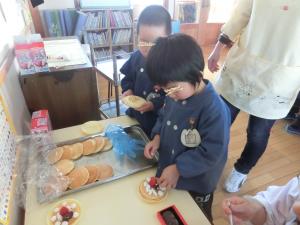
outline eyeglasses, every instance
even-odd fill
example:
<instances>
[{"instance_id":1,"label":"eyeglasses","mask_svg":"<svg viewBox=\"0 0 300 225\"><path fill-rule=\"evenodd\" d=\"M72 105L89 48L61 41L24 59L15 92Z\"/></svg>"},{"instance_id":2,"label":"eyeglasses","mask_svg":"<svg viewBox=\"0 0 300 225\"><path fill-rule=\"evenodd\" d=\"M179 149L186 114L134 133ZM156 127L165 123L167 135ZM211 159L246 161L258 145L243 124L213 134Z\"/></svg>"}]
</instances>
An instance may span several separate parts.
<instances>
[{"instance_id":1,"label":"eyeglasses","mask_svg":"<svg viewBox=\"0 0 300 225\"><path fill-rule=\"evenodd\" d=\"M183 90L183 89L184 88L179 85L176 86L171 88L164 88L165 93L166 91L166 96L168 96L177 92Z\"/></svg>"},{"instance_id":2,"label":"eyeglasses","mask_svg":"<svg viewBox=\"0 0 300 225\"><path fill-rule=\"evenodd\" d=\"M155 44L156 43L150 42L139 41L137 45L139 46L137 47L153 47Z\"/></svg>"}]
</instances>

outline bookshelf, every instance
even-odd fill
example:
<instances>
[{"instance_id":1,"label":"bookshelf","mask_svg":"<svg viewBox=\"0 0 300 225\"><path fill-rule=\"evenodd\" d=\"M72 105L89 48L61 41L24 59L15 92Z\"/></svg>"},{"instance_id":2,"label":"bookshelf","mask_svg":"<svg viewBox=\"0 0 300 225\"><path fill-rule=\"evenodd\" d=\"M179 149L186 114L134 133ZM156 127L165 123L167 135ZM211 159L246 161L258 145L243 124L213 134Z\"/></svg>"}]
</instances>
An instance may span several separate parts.
<instances>
[{"instance_id":1,"label":"bookshelf","mask_svg":"<svg viewBox=\"0 0 300 225\"><path fill-rule=\"evenodd\" d=\"M130 52L134 49L134 30L132 9L128 8L120 9L122 8L110 9L94 9L82 9L83 12L87 14L87 18L83 34L84 40L85 43L90 44L93 57L94 64L98 63L97 62L105 60L111 57L113 51L118 54L122 54Z\"/></svg>"}]
</instances>

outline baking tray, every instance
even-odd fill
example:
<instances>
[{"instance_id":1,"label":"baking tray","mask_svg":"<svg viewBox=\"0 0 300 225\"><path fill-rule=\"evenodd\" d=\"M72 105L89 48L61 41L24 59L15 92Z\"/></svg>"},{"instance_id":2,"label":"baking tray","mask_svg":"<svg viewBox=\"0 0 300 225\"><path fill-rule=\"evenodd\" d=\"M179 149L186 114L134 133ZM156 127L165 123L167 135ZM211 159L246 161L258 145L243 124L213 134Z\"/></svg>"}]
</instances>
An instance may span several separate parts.
<instances>
[{"instance_id":1,"label":"baking tray","mask_svg":"<svg viewBox=\"0 0 300 225\"><path fill-rule=\"evenodd\" d=\"M99 164L107 164L111 165L114 171L114 176L108 179L95 182L81 187L77 189L72 190L68 190L62 193L58 196L53 196L49 197L44 195L40 188L37 188L37 194L38 202L41 203L48 202L60 197L63 196L80 191L113 181L147 169L153 167L156 163L159 157L156 155L153 160L146 159L143 154L137 154L136 158L133 159L128 157L127 155L119 156L115 153L114 149L106 152L102 152L87 156L82 156L79 160L74 160L75 166L79 166ZM125 127L124 130L131 138L136 139L142 141L143 145L149 142L149 140L147 136L140 127L136 126L132 126L128 127ZM56 146L62 146L84 141L90 138L93 138L99 136L104 136L104 133L99 133L97 134L91 135L67 141L58 143L56 143Z\"/></svg>"}]
</instances>

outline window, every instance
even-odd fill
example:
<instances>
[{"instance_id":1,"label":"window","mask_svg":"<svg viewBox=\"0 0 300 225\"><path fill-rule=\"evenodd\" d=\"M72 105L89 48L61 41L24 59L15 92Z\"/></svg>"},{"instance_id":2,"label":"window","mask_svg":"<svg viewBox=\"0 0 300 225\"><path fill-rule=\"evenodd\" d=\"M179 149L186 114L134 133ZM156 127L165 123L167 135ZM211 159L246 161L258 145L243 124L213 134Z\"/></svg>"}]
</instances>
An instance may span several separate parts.
<instances>
[{"instance_id":1,"label":"window","mask_svg":"<svg viewBox=\"0 0 300 225\"><path fill-rule=\"evenodd\" d=\"M175 2L174 19L180 21L180 23L198 23L199 21L200 15L201 1L199 0L176 0Z\"/></svg>"}]
</instances>

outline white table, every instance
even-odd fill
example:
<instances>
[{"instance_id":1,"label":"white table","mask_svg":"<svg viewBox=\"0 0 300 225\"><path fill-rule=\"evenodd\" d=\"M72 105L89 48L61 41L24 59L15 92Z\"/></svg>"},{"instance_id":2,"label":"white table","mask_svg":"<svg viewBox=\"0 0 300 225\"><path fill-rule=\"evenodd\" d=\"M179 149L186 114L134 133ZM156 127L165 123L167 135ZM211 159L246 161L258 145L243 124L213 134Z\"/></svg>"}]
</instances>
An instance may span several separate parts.
<instances>
[{"instance_id":1,"label":"white table","mask_svg":"<svg viewBox=\"0 0 300 225\"><path fill-rule=\"evenodd\" d=\"M177 207L188 225L211 225L191 197L187 191L172 190L169 194L166 200L156 204L149 204L142 201L138 194L138 187L141 181L147 176L153 176L155 173L155 169L149 169L121 179L68 195L57 200L58 201L65 199L71 198L79 201L82 208L82 214L78 225L93 225L97 224L106 225L158 225L160 224L156 216L157 212L173 204ZM25 225L41 225L46 224L46 218L47 214L55 205L55 203L50 203L38 204L37 199L35 186L29 185L27 191L25 219ZM76 126L54 131L53 137L56 142L60 142L76 138L81 137L80 126ZM100 121L104 127L111 123L127 126L137 124L137 121L125 116Z\"/></svg>"}]
</instances>

